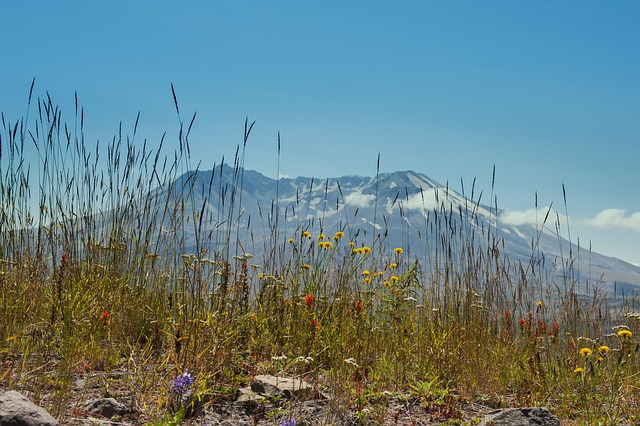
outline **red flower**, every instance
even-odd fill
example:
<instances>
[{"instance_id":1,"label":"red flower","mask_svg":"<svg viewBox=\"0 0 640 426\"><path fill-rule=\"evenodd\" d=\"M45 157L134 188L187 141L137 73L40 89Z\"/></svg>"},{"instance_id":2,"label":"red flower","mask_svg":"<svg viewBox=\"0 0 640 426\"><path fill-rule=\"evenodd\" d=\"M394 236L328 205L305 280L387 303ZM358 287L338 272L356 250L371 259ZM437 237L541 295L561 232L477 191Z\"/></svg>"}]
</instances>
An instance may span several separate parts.
<instances>
[{"instance_id":1,"label":"red flower","mask_svg":"<svg viewBox=\"0 0 640 426\"><path fill-rule=\"evenodd\" d=\"M320 325L319 321L315 318L313 318L310 323L311 329L312 332L316 332L315 331L320 329Z\"/></svg>"},{"instance_id":2,"label":"red flower","mask_svg":"<svg viewBox=\"0 0 640 426\"><path fill-rule=\"evenodd\" d=\"M103 321L105 326L108 326L110 323L111 316L109 312L107 311L103 311L100 315L100 320L102 320Z\"/></svg>"},{"instance_id":3,"label":"red flower","mask_svg":"<svg viewBox=\"0 0 640 426\"><path fill-rule=\"evenodd\" d=\"M304 304L307 308L311 309L313 307L315 300L315 299L314 295L310 294L307 294L304 299Z\"/></svg>"},{"instance_id":4,"label":"red flower","mask_svg":"<svg viewBox=\"0 0 640 426\"><path fill-rule=\"evenodd\" d=\"M354 302L354 309L355 313L359 315L362 312L363 308L363 301L359 301L361 300Z\"/></svg>"}]
</instances>

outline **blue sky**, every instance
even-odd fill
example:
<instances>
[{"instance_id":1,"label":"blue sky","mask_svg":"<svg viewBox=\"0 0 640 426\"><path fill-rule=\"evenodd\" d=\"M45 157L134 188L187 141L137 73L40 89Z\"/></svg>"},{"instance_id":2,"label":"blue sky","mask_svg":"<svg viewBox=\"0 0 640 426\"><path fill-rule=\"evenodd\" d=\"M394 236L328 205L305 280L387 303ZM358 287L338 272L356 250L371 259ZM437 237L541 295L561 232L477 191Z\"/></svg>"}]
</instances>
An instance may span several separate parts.
<instances>
[{"instance_id":1,"label":"blue sky","mask_svg":"<svg viewBox=\"0 0 640 426\"><path fill-rule=\"evenodd\" d=\"M562 184L566 186L572 237L599 252L640 264L640 167L640 53L640 3L634 0L479 1L475 0L379 2L363 1L137 1L105 0L52 2L23 0L4 4L1 35L0 110L13 120L24 115L30 82L36 77L35 96L48 92L71 121L75 91L85 109L87 139L111 140L121 120L125 129L132 129L137 112L141 111L140 138L155 144L164 132L175 141L179 127L169 86L173 82L185 120L197 111L198 117L191 136L191 148L204 170L233 155L242 138L245 117L257 122L247 147L246 166L275 178L277 162L277 131L281 133L280 173L291 176L335 177L348 174L375 175L377 154L381 156L380 171L416 170L460 190L461 178L468 185L477 177L477 187L488 193L495 163L498 207L526 215L538 193L538 205L562 207Z\"/></svg>"}]
</instances>

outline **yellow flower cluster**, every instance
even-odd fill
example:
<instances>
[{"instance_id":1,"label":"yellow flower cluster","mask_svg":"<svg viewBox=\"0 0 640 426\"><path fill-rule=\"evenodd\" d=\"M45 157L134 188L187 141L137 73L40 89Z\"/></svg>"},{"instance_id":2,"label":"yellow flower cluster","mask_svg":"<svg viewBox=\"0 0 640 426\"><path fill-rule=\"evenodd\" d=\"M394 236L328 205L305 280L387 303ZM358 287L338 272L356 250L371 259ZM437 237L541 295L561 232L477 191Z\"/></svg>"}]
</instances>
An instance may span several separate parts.
<instances>
[{"instance_id":1,"label":"yellow flower cluster","mask_svg":"<svg viewBox=\"0 0 640 426\"><path fill-rule=\"evenodd\" d=\"M580 351L580 355L583 357L587 357L591 355L592 354L592 350L588 348L582 348Z\"/></svg>"},{"instance_id":2,"label":"yellow flower cluster","mask_svg":"<svg viewBox=\"0 0 640 426\"><path fill-rule=\"evenodd\" d=\"M371 253L371 249L372 248L364 246L366 247L355 248L351 251L355 254L367 254Z\"/></svg>"},{"instance_id":3,"label":"yellow flower cluster","mask_svg":"<svg viewBox=\"0 0 640 426\"><path fill-rule=\"evenodd\" d=\"M329 248L330 250L333 246L332 242L328 241L322 241L318 243L319 247L321 247L328 250Z\"/></svg>"},{"instance_id":4,"label":"yellow flower cluster","mask_svg":"<svg viewBox=\"0 0 640 426\"><path fill-rule=\"evenodd\" d=\"M624 338L631 338L633 334L631 331L626 329L621 329L623 330L619 330L617 333L618 336Z\"/></svg>"},{"instance_id":5,"label":"yellow flower cluster","mask_svg":"<svg viewBox=\"0 0 640 426\"><path fill-rule=\"evenodd\" d=\"M334 237L335 238L333 239L337 241L344 237L344 232L340 231L336 232L336 233Z\"/></svg>"}]
</instances>

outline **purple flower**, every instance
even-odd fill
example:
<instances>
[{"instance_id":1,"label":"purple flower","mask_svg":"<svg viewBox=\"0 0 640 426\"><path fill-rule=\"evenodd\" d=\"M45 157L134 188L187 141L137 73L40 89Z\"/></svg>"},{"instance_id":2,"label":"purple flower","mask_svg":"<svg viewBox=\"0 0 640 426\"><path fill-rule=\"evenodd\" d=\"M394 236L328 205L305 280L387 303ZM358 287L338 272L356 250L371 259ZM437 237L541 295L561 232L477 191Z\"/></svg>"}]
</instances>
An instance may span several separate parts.
<instances>
[{"instance_id":1,"label":"purple flower","mask_svg":"<svg viewBox=\"0 0 640 426\"><path fill-rule=\"evenodd\" d=\"M295 418L291 419L292 420L282 422L279 426L296 426L296 422Z\"/></svg>"},{"instance_id":2,"label":"purple flower","mask_svg":"<svg viewBox=\"0 0 640 426\"><path fill-rule=\"evenodd\" d=\"M194 383L194 379L188 372L184 372L183 374L177 377L174 381L173 389L177 392L184 392L188 390Z\"/></svg>"}]
</instances>

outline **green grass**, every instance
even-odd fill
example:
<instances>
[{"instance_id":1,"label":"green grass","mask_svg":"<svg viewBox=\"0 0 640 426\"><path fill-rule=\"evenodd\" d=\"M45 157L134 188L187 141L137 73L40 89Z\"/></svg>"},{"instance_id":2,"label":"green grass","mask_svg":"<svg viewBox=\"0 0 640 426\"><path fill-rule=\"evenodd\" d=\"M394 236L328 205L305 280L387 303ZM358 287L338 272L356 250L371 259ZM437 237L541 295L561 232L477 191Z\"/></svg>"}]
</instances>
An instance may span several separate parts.
<instances>
[{"instance_id":1,"label":"green grass","mask_svg":"<svg viewBox=\"0 0 640 426\"><path fill-rule=\"evenodd\" d=\"M337 410L351 410L367 422L364 406L384 407L380 402L389 394L416 398L456 417L456 407L472 400L492 407L545 405L567 424L612 424L638 422L640 333L636 299L624 300L614 308L597 290L585 297L576 293L576 283L568 278L558 283L537 264L523 265L511 262L503 252L502 241L487 231L451 231L449 219L460 212L447 210L445 204L425 221L425 229L435 229L439 242L428 258L418 261L405 252L387 246L384 239L338 223L334 230L300 222L298 229L284 231L279 225L279 212L269 214L269 240L261 257L250 256L251 237L239 228L245 147L252 128L247 122L244 143L234 161L233 183L223 198L206 200L220 207L216 216L195 202L195 183L174 180L191 169L188 127L179 129L175 153L164 154L165 138L156 151L136 139L137 122L130 137L120 132L104 147L87 143L84 133L84 112L77 109L73 124L65 124L60 111L48 97L32 102L30 95L28 114L16 123L2 118L0 169L0 385L8 389L27 390L59 419L74 417L69 407L81 406L84 396L74 389L74 380L88 372L104 372L94 383L100 394L125 397L142 418L153 424L179 421L173 387L175 378L187 370L195 377L192 399L229 392L248 383L253 375L263 373L298 375L325 388ZM188 252L187 230L197 236L196 252ZM162 186L170 195L169 202L155 189ZM38 159L30 163L25 151L35 151ZM473 200L465 214L474 215Z\"/></svg>"}]
</instances>

